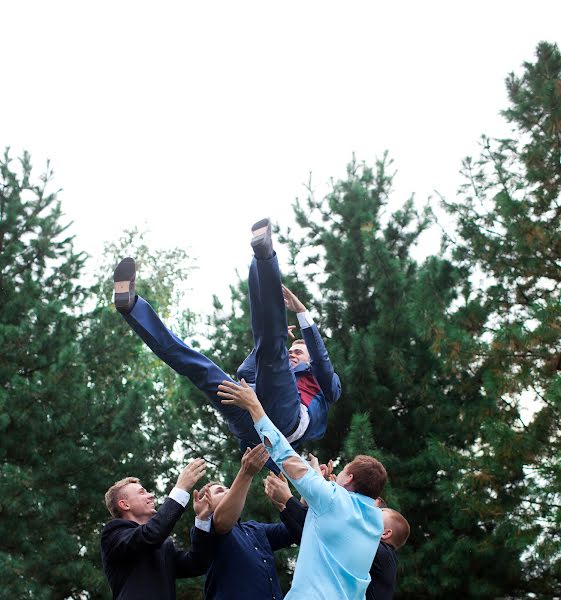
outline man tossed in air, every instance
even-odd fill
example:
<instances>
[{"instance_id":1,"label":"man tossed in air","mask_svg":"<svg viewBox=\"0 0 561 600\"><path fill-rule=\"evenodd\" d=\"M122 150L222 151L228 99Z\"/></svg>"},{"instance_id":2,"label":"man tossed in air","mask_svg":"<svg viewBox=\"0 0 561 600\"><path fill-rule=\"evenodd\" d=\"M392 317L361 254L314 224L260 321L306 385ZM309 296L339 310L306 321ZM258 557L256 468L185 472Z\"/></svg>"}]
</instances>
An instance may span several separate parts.
<instances>
[{"instance_id":1,"label":"man tossed in air","mask_svg":"<svg viewBox=\"0 0 561 600\"><path fill-rule=\"evenodd\" d=\"M340 398L341 390L340 379L334 371L322 339L304 306L291 291L282 286L277 257L272 247L271 226L267 218L252 226L254 255L249 272L249 289L254 349L238 370L238 376L254 385L267 414L291 444L321 438L325 433L329 406ZM210 359L190 347L167 328L147 302L135 293L135 264L133 258L124 258L114 271L115 306L133 329L159 358L181 375L188 377L196 387L203 391L214 408L223 416L232 432L239 440L242 449L259 444L260 440L247 411L236 406L224 406L217 395L218 385L229 377ZM288 334L286 308L296 311L304 339L295 341L289 351L286 347Z\"/></svg>"}]
</instances>

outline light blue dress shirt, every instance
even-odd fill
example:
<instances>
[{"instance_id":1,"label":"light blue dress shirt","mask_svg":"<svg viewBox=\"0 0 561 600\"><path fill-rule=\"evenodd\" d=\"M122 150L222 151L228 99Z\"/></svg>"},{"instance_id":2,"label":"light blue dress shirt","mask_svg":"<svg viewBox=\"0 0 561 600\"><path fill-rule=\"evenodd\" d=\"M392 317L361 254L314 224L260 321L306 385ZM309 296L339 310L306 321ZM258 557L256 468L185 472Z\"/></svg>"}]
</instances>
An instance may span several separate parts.
<instances>
[{"instance_id":1,"label":"light blue dress shirt","mask_svg":"<svg viewBox=\"0 0 561 600\"><path fill-rule=\"evenodd\" d=\"M293 450L284 437L266 415L255 423L255 428L263 441L272 458L306 500L309 506L291 588L284 600L363 600L370 580L369 572L383 532L382 512L375 504L373 499L357 493L348 491L334 482L328 482L315 471ZM290 457L298 457L307 468L305 475L297 480L290 477L283 468L283 462Z\"/></svg>"}]
</instances>

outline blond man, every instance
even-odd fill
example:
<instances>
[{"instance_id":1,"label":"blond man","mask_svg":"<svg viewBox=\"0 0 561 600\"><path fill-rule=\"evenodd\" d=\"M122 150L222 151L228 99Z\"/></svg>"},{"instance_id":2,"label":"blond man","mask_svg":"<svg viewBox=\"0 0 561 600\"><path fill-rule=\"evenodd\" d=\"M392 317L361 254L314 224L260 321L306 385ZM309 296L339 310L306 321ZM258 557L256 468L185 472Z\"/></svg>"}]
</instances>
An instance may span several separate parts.
<instances>
[{"instance_id":1,"label":"blond man","mask_svg":"<svg viewBox=\"0 0 561 600\"><path fill-rule=\"evenodd\" d=\"M117 482L108 489L105 495L106 506L113 517L104 527L101 539L101 547L103 568L113 594L113 598L141 600L176 600L175 579L193 577L204 574L211 560L210 508L207 500L195 491L193 505L196 513L195 526L192 535L190 552L176 549L170 535L174 527L184 511L190 497L189 492L205 472L205 462L201 459L195 459L181 472L173 489L157 511L155 506L154 495L144 488L138 478L128 477Z\"/></svg>"}]
</instances>

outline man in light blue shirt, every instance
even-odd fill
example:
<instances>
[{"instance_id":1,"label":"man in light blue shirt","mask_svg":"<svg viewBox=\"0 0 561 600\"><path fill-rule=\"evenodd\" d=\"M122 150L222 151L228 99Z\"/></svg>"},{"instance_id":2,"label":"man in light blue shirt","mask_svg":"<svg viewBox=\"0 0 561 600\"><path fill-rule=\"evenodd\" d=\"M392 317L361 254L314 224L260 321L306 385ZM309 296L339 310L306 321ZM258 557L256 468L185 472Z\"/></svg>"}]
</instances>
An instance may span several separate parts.
<instances>
[{"instance_id":1,"label":"man in light blue shirt","mask_svg":"<svg viewBox=\"0 0 561 600\"><path fill-rule=\"evenodd\" d=\"M285 438L266 415L254 391L242 380L241 387L230 381L225 381L220 385L218 394L224 404L231 404L246 409L252 417L255 428L272 458L306 500L309 506L291 588L285 600L363 600L370 580L369 572L383 532L382 512L375 504L375 500L381 493L388 476L382 463L371 457L359 455L340 472L335 482L328 482L291 448Z\"/></svg>"}]
</instances>

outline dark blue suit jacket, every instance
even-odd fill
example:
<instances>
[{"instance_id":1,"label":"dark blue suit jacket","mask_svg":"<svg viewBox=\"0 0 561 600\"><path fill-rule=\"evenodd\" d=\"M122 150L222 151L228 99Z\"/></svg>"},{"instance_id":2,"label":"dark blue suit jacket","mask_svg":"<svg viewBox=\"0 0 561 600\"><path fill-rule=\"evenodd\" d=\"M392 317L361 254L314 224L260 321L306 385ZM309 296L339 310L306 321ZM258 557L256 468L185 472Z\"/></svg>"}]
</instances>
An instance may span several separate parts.
<instances>
[{"instance_id":1,"label":"dark blue suit jacket","mask_svg":"<svg viewBox=\"0 0 561 600\"><path fill-rule=\"evenodd\" d=\"M295 540L282 523L270 524L253 521L242 522L238 521L229 533L222 535L215 535L213 539L213 561L208 571L205 586L205 600L282 600L283 595L276 571L274 553L277 549L289 547Z\"/></svg>"},{"instance_id":2,"label":"dark blue suit jacket","mask_svg":"<svg viewBox=\"0 0 561 600\"><path fill-rule=\"evenodd\" d=\"M331 363L328 353L317 326L314 324L301 330L307 348L310 355L310 364L300 363L292 369L296 378L297 385L302 376L310 373L315 377L320 389L311 400L308 409L310 422L302 437L291 444L295 448L299 447L303 441L321 439L325 433L327 425L328 412L331 404L335 403L341 395L341 383L339 377L335 372ZM255 348L238 368L237 375L239 379L244 378L248 384L254 384L256 380L256 371ZM242 451L249 444L241 443ZM268 462L267 468L272 468ZM271 469L279 472L276 468Z\"/></svg>"},{"instance_id":3,"label":"dark blue suit jacket","mask_svg":"<svg viewBox=\"0 0 561 600\"><path fill-rule=\"evenodd\" d=\"M117 518L106 524L103 530L101 540L101 548L103 568L113 593L114 599L155 600L172 600L176 599L175 578L193 577L204 574L210 563L212 548L212 534L194 528L191 541L191 550L187 552L176 550L169 536L174 526L185 510L183 506L171 498L167 498L154 516L144 526L129 520Z\"/></svg>"}]
</instances>

